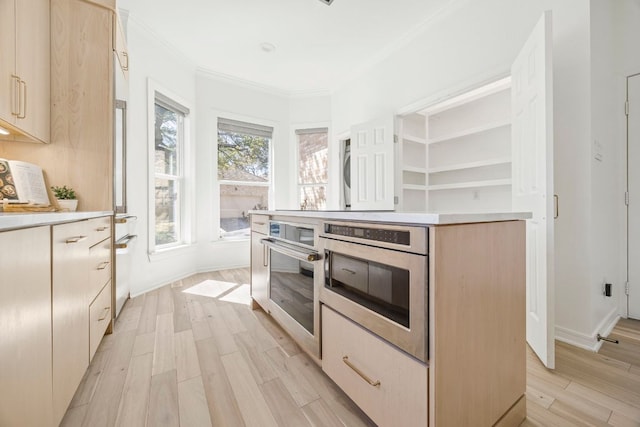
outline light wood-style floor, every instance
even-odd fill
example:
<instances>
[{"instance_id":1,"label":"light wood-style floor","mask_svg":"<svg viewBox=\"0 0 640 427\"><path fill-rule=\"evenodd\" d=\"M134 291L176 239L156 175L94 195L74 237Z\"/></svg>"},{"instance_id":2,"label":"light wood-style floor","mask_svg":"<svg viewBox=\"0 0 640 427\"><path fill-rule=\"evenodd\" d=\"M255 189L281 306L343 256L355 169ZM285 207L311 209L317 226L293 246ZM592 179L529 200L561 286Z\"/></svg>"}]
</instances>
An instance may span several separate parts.
<instances>
[{"instance_id":1,"label":"light wood-style floor","mask_svg":"<svg viewBox=\"0 0 640 427\"><path fill-rule=\"evenodd\" d=\"M230 426L369 426L373 424L263 311L248 309L249 269L236 269L195 275L128 301L115 325L114 333L104 338L62 422L63 426ZM611 350L618 353L595 354L563 344L557 344L557 370L548 372L529 351L527 363L527 419L522 426L640 426L640 369L638 354L639 341L625 345L622 355L619 348Z\"/></svg>"}]
</instances>

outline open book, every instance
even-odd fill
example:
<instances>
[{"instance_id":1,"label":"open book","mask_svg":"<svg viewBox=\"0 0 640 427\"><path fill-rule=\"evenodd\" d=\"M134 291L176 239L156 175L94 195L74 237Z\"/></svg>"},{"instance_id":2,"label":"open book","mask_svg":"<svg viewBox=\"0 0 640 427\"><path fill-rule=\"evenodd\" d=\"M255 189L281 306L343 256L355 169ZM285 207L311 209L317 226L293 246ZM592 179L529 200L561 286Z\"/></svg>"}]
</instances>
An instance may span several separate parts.
<instances>
[{"instance_id":1,"label":"open book","mask_svg":"<svg viewBox=\"0 0 640 427\"><path fill-rule=\"evenodd\" d=\"M0 159L0 201L6 201L9 203L27 203L35 205L42 205L49 206L50 202L47 189L45 183L42 169L37 165L21 161L13 160Z\"/></svg>"}]
</instances>

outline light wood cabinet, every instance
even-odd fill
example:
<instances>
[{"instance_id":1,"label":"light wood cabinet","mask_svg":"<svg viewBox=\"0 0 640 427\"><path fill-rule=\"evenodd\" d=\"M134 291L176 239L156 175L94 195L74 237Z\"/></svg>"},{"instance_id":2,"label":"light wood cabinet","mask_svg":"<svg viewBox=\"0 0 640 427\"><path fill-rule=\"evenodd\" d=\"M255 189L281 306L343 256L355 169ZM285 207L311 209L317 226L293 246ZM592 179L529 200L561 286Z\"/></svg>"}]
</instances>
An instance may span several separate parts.
<instances>
[{"instance_id":1,"label":"light wood cabinet","mask_svg":"<svg viewBox=\"0 0 640 427\"><path fill-rule=\"evenodd\" d=\"M90 322L89 327L89 353L90 359L93 359L99 345L110 323L112 316L112 294L111 283L110 281L105 284L89 307L89 318Z\"/></svg>"},{"instance_id":2,"label":"light wood cabinet","mask_svg":"<svg viewBox=\"0 0 640 427\"><path fill-rule=\"evenodd\" d=\"M119 14L115 13L113 15L114 23L113 27L114 41L114 52L115 52L119 67L125 78L125 80L128 79L129 67L129 55L126 43L126 40L122 23Z\"/></svg>"},{"instance_id":3,"label":"light wood cabinet","mask_svg":"<svg viewBox=\"0 0 640 427\"><path fill-rule=\"evenodd\" d=\"M0 64L0 126L11 132L8 136L0 133L0 139L11 141L28 141L49 142L50 138L50 11L49 0L3 0L0 4L0 53L2 57Z\"/></svg>"},{"instance_id":4,"label":"light wood cabinet","mask_svg":"<svg viewBox=\"0 0 640 427\"><path fill-rule=\"evenodd\" d=\"M89 275L88 261L89 255L87 220L52 226L52 288L53 384L53 394L54 422L57 426L62 419L73 396L89 364L89 313L87 300Z\"/></svg>"},{"instance_id":5,"label":"light wood cabinet","mask_svg":"<svg viewBox=\"0 0 640 427\"><path fill-rule=\"evenodd\" d=\"M51 303L51 284L50 267L51 255L49 226L0 232L0 329L1 333L0 348L0 424L8 426L36 427L53 425L51 392L52 388Z\"/></svg>"},{"instance_id":6,"label":"light wood cabinet","mask_svg":"<svg viewBox=\"0 0 640 427\"><path fill-rule=\"evenodd\" d=\"M526 253L525 221L496 222L429 226L428 321L428 361L423 364L330 308L330 300L322 308L322 369L380 426L404 425L454 427L467 425L490 426L518 426L526 415L525 267Z\"/></svg>"},{"instance_id":7,"label":"light wood cabinet","mask_svg":"<svg viewBox=\"0 0 640 427\"><path fill-rule=\"evenodd\" d=\"M322 349L322 367L329 377L333 379L376 424L383 426L427 426L428 415L427 413L428 367L409 356L327 307L322 305L322 328L323 332Z\"/></svg>"},{"instance_id":8,"label":"light wood cabinet","mask_svg":"<svg viewBox=\"0 0 640 427\"><path fill-rule=\"evenodd\" d=\"M50 144L18 144L0 141L0 157L25 160L43 167L50 185L71 185L79 195L78 211L101 211L114 210L113 195L114 175L113 171L114 129L114 78L115 56L114 52L115 32L115 1L50 0L51 49L50 74L47 70L47 81L50 85L50 107L45 116L50 119ZM4 53L6 41L0 36L0 47ZM8 83L0 86L0 91L10 89ZM0 115L2 111L1 101L7 98L0 93ZM0 5L5 8L8 3L4 0ZM0 20L7 20L3 13ZM4 61L0 61L0 67L4 67ZM22 0L18 3L33 3ZM29 85L29 93L34 92Z\"/></svg>"},{"instance_id":9,"label":"light wood cabinet","mask_svg":"<svg viewBox=\"0 0 640 427\"><path fill-rule=\"evenodd\" d=\"M251 295L254 302L259 304L265 311L269 311L268 305L269 301L268 279L269 273L269 256L267 247L259 241L262 239L268 237L269 217L265 215L251 215L251 276Z\"/></svg>"},{"instance_id":10,"label":"light wood cabinet","mask_svg":"<svg viewBox=\"0 0 640 427\"><path fill-rule=\"evenodd\" d=\"M90 325L89 330L89 360L91 361L104 334L110 324L112 317L112 307L113 301L112 284L113 270L112 217L106 216L87 220L89 255L89 277L87 289L87 304L89 308Z\"/></svg>"}]
</instances>

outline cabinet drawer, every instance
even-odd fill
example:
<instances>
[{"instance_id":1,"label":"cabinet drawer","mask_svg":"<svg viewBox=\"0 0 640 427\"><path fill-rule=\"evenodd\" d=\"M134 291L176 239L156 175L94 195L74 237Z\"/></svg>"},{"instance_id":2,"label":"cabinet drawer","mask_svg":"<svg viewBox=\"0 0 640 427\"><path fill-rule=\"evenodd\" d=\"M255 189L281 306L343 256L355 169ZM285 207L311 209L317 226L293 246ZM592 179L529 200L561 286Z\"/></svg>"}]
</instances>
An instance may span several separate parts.
<instances>
[{"instance_id":1,"label":"cabinet drawer","mask_svg":"<svg viewBox=\"0 0 640 427\"><path fill-rule=\"evenodd\" d=\"M112 268L111 261L111 239L107 238L90 248L89 275L89 289L88 293L89 297L89 302L93 301L93 300L103 287L107 281L111 280L111 272Z\"/></svg>"},{"instance_id":2,"label":"cabinet drawer","mask_svg":"<svg viewBox=\"0 0 640 427\"><path fill-rule=\"evenodd\" d=\"M102 339L111 319L111 282L108 282L102 289L97 297L90 306L89 346L90 354L90 360L92 359Z\"/></svg>"},{"instance_id":3,"label":"cabinet drawer","mask_svg":"<svg viewBox=\"0 0 640 427\"><path fill-rule=\"evenodd\" d=\"M369 263L353 258L334 253L331 258L331 278L339 281L346 285L359 290L367 294L369 290Z\"/></svg>"},{"instance_id":4,"label":"cabinet drawer","mask_svg":"<svg viewBox=\"0 0 640 427\"><path fill-rule=\"evenodd\" d=\"M269 215L261 215L251 214L251 230L255 232L261 233L267 235L269 234Z\"/></svg>"},{"instance_id":5,"label":"cabinet drawer","mask_svg":"<svg viewBox=\"0 0 640 427\"><path fill-rule=\"evenodd\" d=\"M427 426L428 400L427 396L428 382L428 367L409 356L327 307L323 305L322 310L322 367L326 374L376 423L381 426L401 425L406 426Z\"/></svg>"},{"instance_id":6,"label":"cabinet drawer","mask_svg":"<svg viewBox=\"0 0 640 427\"><path fill-rule=\"evenodd\" d=\"M88 226L89 246L92 246L111 236L111 216L104 216L106 217L93 218L88 221Z\"/></svg>"}]
</instances>

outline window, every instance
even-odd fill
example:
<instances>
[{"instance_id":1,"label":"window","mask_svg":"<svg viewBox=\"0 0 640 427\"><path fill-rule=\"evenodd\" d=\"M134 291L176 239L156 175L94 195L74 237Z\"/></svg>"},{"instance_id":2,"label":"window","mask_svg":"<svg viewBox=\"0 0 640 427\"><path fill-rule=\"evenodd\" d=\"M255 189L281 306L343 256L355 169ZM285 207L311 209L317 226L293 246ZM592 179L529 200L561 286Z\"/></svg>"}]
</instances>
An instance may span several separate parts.
<instances>
[{"instance_id":1,"label":"window","mask_svg":"<svg viewBox=\"0 0 640 427\"><path fill-rule=\"evenodd\" d=\"M249 226L248 210L267 210L270 188L270 147L274 128L267 126L223 118L218 118L218 173L220 201L220 236L224 238L241 237L249 237Z\"/></svg>"},{"instance_id":2,"label":"window","mask_svg":"<svg viewBox=\"0 0 640 427\"><path fill-rule=\"evenodd\" d=\"M327 167L328 163L328 128L317 128L315 129L300 129L295 131L297 138L298 162L298 173L299 201L301 209L318 210L326 209L326 192L328 177Z\"/></svg>"},{"instance_id":3,"label":"window","mask_svg":"<svg viewBox=\"0 0 640 427\"><path fill-rule=\"evenodd\" d=\"M153 233L155 238L151 248L160 249L185 244L184 216L184 162L185 120L189 113L189 109L181 105L159 92L155 92L154 107L155 114L154 121L154 139L153 166L154 174Z\"/></svg>"}]
</instances>

